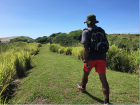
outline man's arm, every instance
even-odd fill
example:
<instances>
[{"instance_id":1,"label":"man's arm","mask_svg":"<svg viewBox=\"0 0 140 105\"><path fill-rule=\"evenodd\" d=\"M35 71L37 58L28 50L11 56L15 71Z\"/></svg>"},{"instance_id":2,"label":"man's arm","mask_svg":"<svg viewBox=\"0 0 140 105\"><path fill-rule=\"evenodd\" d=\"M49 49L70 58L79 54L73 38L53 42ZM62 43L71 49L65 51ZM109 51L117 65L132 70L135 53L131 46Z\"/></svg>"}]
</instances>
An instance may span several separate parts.
<instances>
[{"instance_id":1,"label":"man's arm","mask_svg":"<svg viewBox=\"0 0 140 105\"><path fill-rule=\"evenodd\" d=\"M88 43L84 43L84 61L88 61L89 50L89 46Z\"/></svg>"}]
</instances>

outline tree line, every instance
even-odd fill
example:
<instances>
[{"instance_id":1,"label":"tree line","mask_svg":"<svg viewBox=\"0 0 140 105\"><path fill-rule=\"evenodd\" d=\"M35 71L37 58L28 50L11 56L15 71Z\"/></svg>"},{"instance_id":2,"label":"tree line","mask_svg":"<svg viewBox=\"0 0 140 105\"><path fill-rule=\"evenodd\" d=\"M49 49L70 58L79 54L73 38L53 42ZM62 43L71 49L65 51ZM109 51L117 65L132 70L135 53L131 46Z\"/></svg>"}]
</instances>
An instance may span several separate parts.
<instances>
[{"instance_id":1,"label":"tree line","mask_svg":"<svg viewBox=\"0 0 140 105\"><path fill-rule=\"evenodd\" d=\"M54 33L49 36L37 37L39 38L33 39L29 37L22 36L17 38L11 39L10 38L10 43L21 41L29 43L37 42L38 43L45 44L50 42L51 41L52 43L61 44L59 45L64 46L66 47L75 45L81 42L82 32L82 30L74 30L76 31L71 31L69 34L65 33L57 32L59 33ZM107 34L106 32L106 34L108 41L111 41L111 45L115 44L116 45L120 48L122 48L128 51L131 49L135 51L137 51L139 47L139 34Z\"/></svg>"}]
</instances>

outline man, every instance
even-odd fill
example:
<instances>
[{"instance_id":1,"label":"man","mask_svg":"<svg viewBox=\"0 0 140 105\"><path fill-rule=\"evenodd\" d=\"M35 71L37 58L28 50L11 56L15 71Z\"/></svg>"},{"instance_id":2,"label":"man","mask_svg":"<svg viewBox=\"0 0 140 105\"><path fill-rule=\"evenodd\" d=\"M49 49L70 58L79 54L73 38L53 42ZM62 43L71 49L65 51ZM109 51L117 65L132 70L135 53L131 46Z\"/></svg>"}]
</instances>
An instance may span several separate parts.
<instances>
[{"instance_id":1,"label":"man","mask_svg":"<svg viewBox=\"0 0 140 105\"><path fill-rule=\"evenodd\" d=\"M105 104L109 104L109 87L106 77L106 53L101 53L103 54L99 53L101 54L92 51L91 53L90 46L91 34L89 34L89 30L84 30L82 34L82 38L81 43L84 44L84 58L83 69L84 73L83 74L82 81L81 85L80 83L77 84L79 89L83 92L87 91L86 90L86 85L88 81L88 76L92 68L95 67L96 72L99 74L99 78L100 78L102 84L102 88L105 99L104 105ZM99 21L96 20L96 16L92 14L91 14L87 16L87 20L83 23L87 23L88 28L92 28L93 29L98 27L95 24L99 22ZM102 31L105 35L105 32L102 28Z\"/></svg>"}]
</instances>

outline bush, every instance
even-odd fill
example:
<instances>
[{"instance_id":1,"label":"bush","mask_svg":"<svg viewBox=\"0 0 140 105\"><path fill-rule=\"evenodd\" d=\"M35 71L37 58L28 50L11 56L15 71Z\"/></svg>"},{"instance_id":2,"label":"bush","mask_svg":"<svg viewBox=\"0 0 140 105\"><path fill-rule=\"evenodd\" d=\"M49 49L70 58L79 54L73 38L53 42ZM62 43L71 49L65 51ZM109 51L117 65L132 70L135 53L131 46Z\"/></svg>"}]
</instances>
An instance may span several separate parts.
<instances>
[{"instance_id":1,"label":"bush","mask_svg":"<svg viewBox=\"0 0 140 105\"><path fill-rule=\"evenodd\" d=\"M55 37L63 33L59 32L58 33L54 33L49 36L50 38Z\"/></svg>"},{"instance_id":2,"label":"bush","mask_svg":"<svg viewBox=\"0 0 140 105\"><path fill-rule=\"evenodd\" d=\"M52 41L54 44L53 40L55 37L61 34L65 34L64 33L58 32L59 33L54 33L49 36L47 40L47 42L48 42Z\"/></svg>"},{"instance_id":3,"label":"bush","mask_svg":"<svg viewBox=\"0 0 140 105\"><path fill-rule=\"evenodd\" d=\"M56 44L51 44L53 45L50 45L49 49L53 52L58 52L59 54L58 50L62 47L61 46Z\"/></svg>"},{"instance_id":4,"label":"bush","mask_svg":"<svg viewBox=\"0 0 140 105\"><path fill-rule=\"evenodd\" d=\"M25 42L29 42L30 40L34 40L33 39L29 37L22 36L17 38L11 39L10 38L10 43L19 42L20 41Z\"/></svg>"},{"instance_id":5,"label":"bush","mask_svg":"<svg viewBox=\"0 0 140 105\"><path fill-rule=\"evenodd\" d=\"M58 53L60 54L64 53L64 49L66 48L62 47L60 49L59 47Z\"/></svg>"},{"instance_id":6,"label":"bush","mask_svg":"<svg viewBox=\"0 0 140 105\"><path fill-rule=\"evenodd\" d=\"M68 36L72 36L74 39L75 40L79 42L81 41L82 33L84 31L80 30L75 30L77 31L71 31L68 35Z\"/></svg>"},{"instance_id":7,"label":"bush","mask_svg":"<svg viewBox=\"0 0 140 105\"><path fill-rule=\"evenodd\" d=\"M38 47L41 45L38 43L30 43L30 44L23 42L16 42L14 43L7 43L6 46L7 47L6 51L1 53L0 56L1 60L0 58L0 97L1 95L0 100L1 104L2 104L4 97L3 99L4 92L11 82L15 79L23 77L25 72L26 71L31 68L31 62L33 56L35 56L30 54L35 53L37 53L34 51L38 51ZM3 45L5 45L4 43Z\"/></svg>"},{"instance_id":8,"label":"bush","mask_svg":"<svg viewBox=\"0 0 140 105\"><path fill-rule=\"evenodd\" d=\"M76 43L76 42L72 36L69 36L65 33L61 33L61 34L55 37L52 42L55 43L59 43L60 45L61 46L66 47L67 46L71 46Z\"/></svg>"},{"instance_id":9,"label":"bush","mask_svg":"<svg viewBox=\"0 0 140 105\"><path fill-rule=\"evenodd\" d=\"M120 42L118 46L120 48L126 49L127 43L126 45L127 39L125 38L123 38Z\"/></svg>"},{"instance_id":10,"label":"bush","mask_svg":"<svg viewBox=\"0 0 140 105\"><path fill-rule=\"evenodd\" d=\"M52 41L55 43L59 43L63 40L64 40L67 35L66 33L61 33L60 35L55 37Z\"/></svg>"},{"instance_id":11,"label":"bush","mask_svg":"<svg viewBox=\"0 0 140 105\"><path fill-rule=\"evenodd\" d=\"M64 50L64 54L67 55L71 55L72 53L72 47L65 47Z\"/></svg>"},{"instance_id":12,"label":"bush","mask_svg":"<svg viewBox=\"0 0 140 105\"><path fill-rule=\"evenodd\" d=\"M35 41L35 39L30 39L32 40L28 40L28 43L34 43Z\"/></svg>"},{"instance_id":13,"label":"bush","mask_svg":"<svg viewBox=\"0 0 140 105\"><path fill-rule=\"evenodd\" d=\"M72 55L73 55L77 58L81 60L85 59L84 58L83 51L83 47L73 47L72 51Z\"/></svg>"},{"instance_id":14,"label":"bush","mask_svg":"<svg viewBox=\"0 0 140 105\"><path fill-rule=\"evenodd\" d=\"M46 36L42 36L44 37L37 37L39 38L35 39L35 42L43 44L46 44L48 40L48 37Z\"/></svg>"}]
</instances>

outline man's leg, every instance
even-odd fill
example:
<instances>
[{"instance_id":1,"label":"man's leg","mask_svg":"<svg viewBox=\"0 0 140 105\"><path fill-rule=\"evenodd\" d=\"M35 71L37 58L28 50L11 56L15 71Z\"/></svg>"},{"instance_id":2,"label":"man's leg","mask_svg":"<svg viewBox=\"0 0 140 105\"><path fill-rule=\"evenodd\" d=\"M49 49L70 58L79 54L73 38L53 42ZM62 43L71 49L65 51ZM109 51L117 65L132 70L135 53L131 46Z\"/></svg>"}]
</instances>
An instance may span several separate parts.
<instances>
[{"instance_id":1,"label":"man's leg","mask_svg":"<svg viewBox=\"0 0 140 105\"><path fill-rule=\"evenodd\" d=\"M110 91L109 90L109 86L106 78L106 74L99 74L99 78L100 78L102 84L102 88L105 99L107 101L109 101L109 95ZM110 102L106 102L108 103Z\"/></svg>"},{"instance_id":2,"label":"man's leg","mask_svg":"<svg viewBox=\"0 0 140 105\"><path fill-rule=\"evenodd\" d=\"M78 88L84 93L85 91L86 85L88 81L88 78L89 72L88 72L84 70L82 71L84 71L82 79L82 84L80 83L77 84Z\"/></svg>"},{"instance_id":3,"label":"man's leg","mask_svg":"<svg viewBox=\"0 0 140 105\"><path fill-rule=\"evenodd\" d=\"M85 92L86 85L88 81L88 76L92 68L91 65L92 67L91 62L92 61L88 61L89 65L90 63L90 68L87 69L85 66L85 63L83 63L83 71L84 71L82 79L82 83L78 83L77 85L79 89L83 92Z\"/></svg>"},{"instance_id":4,"label":"man's leg","mask_svg":"<svg viewBox=\"0 0 140 105\"><path fill-rule=\"evenodd\" d=\"M88 72L83 69L84 73L83 72L82 83L83 88L85 88L86 85L88 81L88 76L90 72Z\"/></svg>"}]
</instances>

